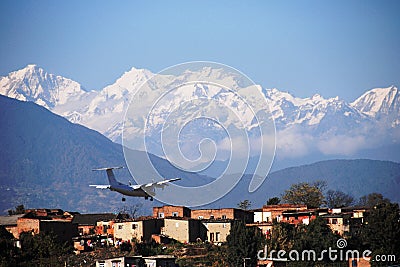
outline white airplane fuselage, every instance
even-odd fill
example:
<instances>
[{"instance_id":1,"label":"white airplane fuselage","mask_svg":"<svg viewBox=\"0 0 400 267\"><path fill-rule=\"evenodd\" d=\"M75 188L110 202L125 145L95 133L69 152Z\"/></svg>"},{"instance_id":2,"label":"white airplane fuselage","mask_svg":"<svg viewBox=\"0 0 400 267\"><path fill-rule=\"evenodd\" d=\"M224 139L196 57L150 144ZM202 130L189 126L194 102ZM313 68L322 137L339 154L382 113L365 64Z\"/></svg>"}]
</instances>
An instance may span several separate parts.
<instances>
[{"instance_id":1,"label":"white airplane fuselage","mask_svg":"<svg viewBox=\"0 0 400 267\"><path fill-rule=\"evenodd\" d=\"M127 196L140 197L152 197L142 189L141 188L137 189L134 189L128 185L124 184L119 184L117 185L110 185L110 190L113 191L120 193Z\"/></svg>"},{"instance_id":2,"label":"white airplane fuselage","mask_svg":"<svg viewBox=\"0 0 400 267\"><path fill-rule=\"evenodd\" d=\"M180 180L180 178L174 178L172 179L149 183L148 184L134 185L129 184L129 185L118 182L114 176L113 169L118 169L123 167L112 167L108 168L94 169L97 170L106 170L107 176L109 183L108 185L90 185L91 187L95 187L99 189L108 189L119 193L127 196L138 197L143 197L146 199L150 198L151 201L155 195L155 188L163 188L168 185L168 183L175 181ZM125 201L125 198L122 199Z\"/></svg>"}]
</instances>

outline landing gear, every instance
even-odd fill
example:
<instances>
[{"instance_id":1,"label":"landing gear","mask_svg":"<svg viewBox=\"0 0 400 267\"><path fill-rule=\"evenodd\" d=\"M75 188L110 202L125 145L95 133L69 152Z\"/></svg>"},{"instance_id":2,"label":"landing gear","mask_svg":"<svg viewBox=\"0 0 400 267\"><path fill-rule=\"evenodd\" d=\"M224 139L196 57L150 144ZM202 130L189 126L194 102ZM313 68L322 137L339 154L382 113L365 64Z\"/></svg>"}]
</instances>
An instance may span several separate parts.
<instances>
[{"instance_id":1,"label":"landing gear","mask_svg":"<svg viewBox=\"0 0 400 267\"><path fill-rule=\"evenodd\" d=\"M149 196L145 196L145 200L148 200L149 198ZM150 201L153 201L153 197L150 197Z\"/></svg>"},{"instance_id":2,"label":"landing gear","mask_svg":"<svg viewBox=\"0 0 400 267\"><path fill-rule=\"evenodd\" d=\"M122 202L125 202L126 200L126 198L124 196L122 199Z\"/></svg>"},{"instance_id":3,"label":"landing gear","mask_svg":"<svg viewBox=\"0 0 400 267\"><path fill-rule=\"evenodd\" d=\"M153 197L152 198L151 196L150 201L153 201Z\"/></svg>"}]
</instances>

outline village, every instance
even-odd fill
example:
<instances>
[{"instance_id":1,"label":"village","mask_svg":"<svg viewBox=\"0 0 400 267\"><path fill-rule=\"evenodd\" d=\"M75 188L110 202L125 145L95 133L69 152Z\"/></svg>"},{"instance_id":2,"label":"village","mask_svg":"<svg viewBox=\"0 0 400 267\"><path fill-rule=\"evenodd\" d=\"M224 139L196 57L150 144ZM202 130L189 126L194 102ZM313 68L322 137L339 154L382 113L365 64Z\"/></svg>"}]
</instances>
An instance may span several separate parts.
<instances>
[{"instance_id":1,"label":"village","mask_svg":"<svg viewBox=\"0 0 400 267\"><path fill-rule=\"evenodd\" d=\"M247 227L257 227L266 239L270 239L274 224L279 223L285 223L296 226L301 225L307 225L318 217L323 218L333 233L345 238L350 236L362 226L369 211L368 207L314 208L309 208L305 205L285 204L277 204L273 205L265 205L259 209L246 210L238 208L203 209L192 209L182 206L163 206L153 207L153 215L134 218L124 213L114 214L110 213L88 214L83 214L55 209L26 209L20 214L0 216L0 225L13 235L16 241L16 245L19 246L20 235L27 232L36 235L43 233L53 233L60 242L67 242L73 244L75 254L83 254L92 252L98 248L111 247L118 248L122 250L131 250L133 243L155 243L167 246L174 243L191 244L207 243L218 247L226 242L234 223L241 222ZM142 255L126 256L110 258L97 258L94 265L103 267L110 266L144 266L149 267L158 266L165 267L176 266L179 257L167 253L147 256ZM282 266L277 262L270 260L258 260L258 266ZM359 262L359 266L370 266Z\"/></svg>"}]
</instances>

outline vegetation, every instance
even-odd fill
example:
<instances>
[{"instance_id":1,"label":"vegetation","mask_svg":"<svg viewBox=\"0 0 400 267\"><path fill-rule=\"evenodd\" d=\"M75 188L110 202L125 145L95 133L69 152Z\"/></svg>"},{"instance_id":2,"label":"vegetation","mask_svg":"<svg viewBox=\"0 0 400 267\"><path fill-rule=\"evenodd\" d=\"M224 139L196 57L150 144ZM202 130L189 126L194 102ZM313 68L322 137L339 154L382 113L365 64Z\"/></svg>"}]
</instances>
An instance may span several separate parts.
<instances>
[{"instance_id":1,"label":"vegetation","mask_svg":"<svg viewBox=\"0 0 400 267\"><path fill-rule=\"evenodd\" d=\"M384 198L382 194L378 193L372 193L361 197L358 204L361 206L372 208L380 203L389 201L388 199Z\"/></svg>"},{"instance_id":2,"label":"vegetation","mask_svg":"<svg viewBox=\"0 0 400 267\"><path fill-rule=\"evenodd\" d=\"M398 263L400 263L400 212L398 203L392 203L386 199L382 199L371 210L367 218L368 223L363 225L360 235L360 238L363 242L364 246L373 252L372 257L373 259L377 255L395 255ZM387 262L385 264L373 261L371 266L386 266Z\"/></svg>"},{"instance_id":3,"label":"vegetation","mask_svg":"<svg viewBox=\"0 0 400 267\"><path fill-rule=\"evenodd\" d=\"M23 214L25 213L25 209L24 205L19 205L14 209L16 210L8 210L8 214L11 216L12 215Z\"/></svg>"},{"instance_id":4,"label":"vegetation","mask_svg":"<svg viewBox=\"0 0 400 267\"><path fill-rule=\"evenodd\" d=\"M246 266L256 266L257 262L257 252L262 248L265 238L258 227L246 227L243 222L235 222L232 227L230 233L227 238L227 259L229 266L235 267L243 265L243 261L246 260Z\"/></svg>"},{"instance_id":5,"label":"vegetation","mask_svg":"<svg viewBox=\"0 0 400 267\"><path fill-rule=\"evenodd\" d=\"M280 199L279 197L273 197L269 199L268 200L266 204L269 205L275 205L279 204L281 200Z\"/></svg>"},{"instance_id":6,"label":"vegetation","mask_svg":"<svg viewBox=\"0 0 400 267\"><path fill-rule=\"evenodd\" d=\"M336 208L350 206L354 204L354 198L350 195L338 190L328 190L326 194L326 205L330 208Z\"/></svg>"},{"instance_id":7,"label":"vegetation","mask_svg":"<svg viewBox=\"0 0 400 267\"><path fill-rule=\"evenodd\" d=\"M251 207L252 204L251 201L247 200L244 200L237 204L237 205L240 209L247 210Z\"/></svg>"},{"instance_id":8,"label":"vegetation","mask_svg":"<svg viewBox=\"0 0 400 267\"><path fill-rule=\"evenodd\" d=\"M294 204L303 204L310 208L316 208L321 206L324 202L324 197L323 192L326 186L326 181L316 181L312 183L308 183L304 182L291 185L290 189L286 190L282 196L282 200L287 203Z\"/></svg>"}]
</instances>

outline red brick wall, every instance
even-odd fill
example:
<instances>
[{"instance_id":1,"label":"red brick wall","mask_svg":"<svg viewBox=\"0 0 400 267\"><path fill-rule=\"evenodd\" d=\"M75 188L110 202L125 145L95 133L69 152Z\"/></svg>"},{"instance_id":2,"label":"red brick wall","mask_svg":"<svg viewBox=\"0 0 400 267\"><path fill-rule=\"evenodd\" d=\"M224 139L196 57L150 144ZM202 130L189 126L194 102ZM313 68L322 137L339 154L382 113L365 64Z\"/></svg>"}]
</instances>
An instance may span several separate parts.
<instances>
[{"instance_id":1,"label":"red brick wall","mask_svg":"<svg viewBox=\"0 0 400 267\"><path fill-rule=\"evenodd\" d=\"M39 232L39 219L22 218L18 218L17 223L18 233L18 237L16 238L19 238L19 235L23 232L29 232L33 231L34 234L38 234Z\"/></svg>"},{"instance_id":2,"label":"red brick wall","mask_svg":"<svg viewBox=\"0 0 400 267\"><path fill-rule=\"evenodd\" d=\"M189 208L181 206L163 206L161 207L153 207L153 217L158 218L159 218L159 214L162 213L164 214L164 217L172 217L174 212L177 212L178 214L177 218L178 217L191 217L191 211Z\"/></svg>"}]
</instances>

